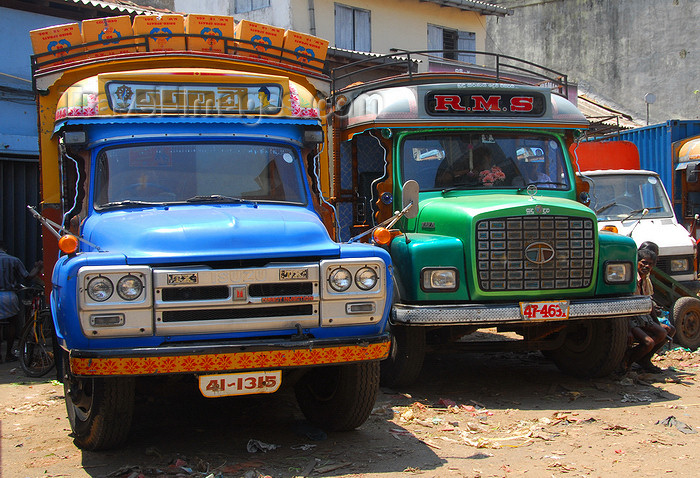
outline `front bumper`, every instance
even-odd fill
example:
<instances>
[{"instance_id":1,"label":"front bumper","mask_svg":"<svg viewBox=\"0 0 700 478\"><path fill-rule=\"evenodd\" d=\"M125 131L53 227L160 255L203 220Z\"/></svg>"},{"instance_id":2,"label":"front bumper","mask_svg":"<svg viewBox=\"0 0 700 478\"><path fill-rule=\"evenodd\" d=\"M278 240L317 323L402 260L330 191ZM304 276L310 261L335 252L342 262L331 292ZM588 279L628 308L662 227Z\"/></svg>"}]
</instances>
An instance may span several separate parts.
<instances>
[{"instance_id":1,"label":"front bumper","mask_svg":"<svg viewBox=\"0 0 700 478\"><path fill-rule=\"evenodd\" d=\"M403 325L445 326L450 325L471 325L488 326L509 323L531 323L535 321L522 318L519 303L494 303L490 304L480 303L478 304L434 305L415 305L395 304L392 309L391 318L391 323ZM647 296L629 296L618 298L592 299L582 299L570 300L569 320L590 319L600 319L640 315L650 313L653 301Z\"/></svg>"},{"instance_id":2,"label":"front bumper","mask_svg":"<svg viewBox=\"0 0 700 478\"><path fill-rule=\"evenodd\" d=\"M296 341L254 341L231 344L220 343L200 345L181 344L150 348L113 349L105 350L70 350L69 355L71 373L76 376L128 376L228 372L252 370L280 369L324 365L351 363L384 359L389 355L390 339L388 332L378 336L332 339L304 339Z\"/></svg>"}]
</instances>

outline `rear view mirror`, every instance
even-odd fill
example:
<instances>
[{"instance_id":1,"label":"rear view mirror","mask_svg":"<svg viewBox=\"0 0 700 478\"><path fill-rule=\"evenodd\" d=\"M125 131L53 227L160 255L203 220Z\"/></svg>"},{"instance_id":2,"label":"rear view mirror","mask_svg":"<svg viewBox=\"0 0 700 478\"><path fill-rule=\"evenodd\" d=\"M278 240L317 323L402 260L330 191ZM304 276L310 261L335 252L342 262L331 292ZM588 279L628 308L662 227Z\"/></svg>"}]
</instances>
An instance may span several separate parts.
<instances>
[{"instance_id":1,"label":"rear view mirror","mask_svg":"<svg viewBox=\"0 0 700 478\"><path fill-rule=\"evenodd\" d=\"M410 207L405 212L404 216L408 218L413 218L417 216L418 210L419 184L414 180L408 180L403 184L402 193L402 209L405 209L410 203Z\"/></svg>"}]
</instances>

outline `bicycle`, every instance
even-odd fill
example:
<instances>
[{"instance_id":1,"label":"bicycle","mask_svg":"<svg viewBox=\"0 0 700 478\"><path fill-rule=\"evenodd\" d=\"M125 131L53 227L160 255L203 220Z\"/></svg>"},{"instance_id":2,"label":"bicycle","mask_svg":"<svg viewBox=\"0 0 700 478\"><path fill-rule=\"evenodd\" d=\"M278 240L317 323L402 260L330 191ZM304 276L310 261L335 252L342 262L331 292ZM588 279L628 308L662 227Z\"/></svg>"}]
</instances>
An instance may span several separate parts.
<instances>
[{"instance_id":1,"label":"bicycle","mask_svg":"<svg viewBox=\"0 0 700 478\"><path fill-rule=\"evenodd\" d=\"M18 356L20 365L27 376L34 377L40 377L45 375L55 366L54 351L54 330L53 321L49 310L45 305L44 289L40 287L28 287L23 289L31 295L31 299L24 302L30 307L27 321L22 330L19 341L19 352Z\"/></svg>"}]
</instances>

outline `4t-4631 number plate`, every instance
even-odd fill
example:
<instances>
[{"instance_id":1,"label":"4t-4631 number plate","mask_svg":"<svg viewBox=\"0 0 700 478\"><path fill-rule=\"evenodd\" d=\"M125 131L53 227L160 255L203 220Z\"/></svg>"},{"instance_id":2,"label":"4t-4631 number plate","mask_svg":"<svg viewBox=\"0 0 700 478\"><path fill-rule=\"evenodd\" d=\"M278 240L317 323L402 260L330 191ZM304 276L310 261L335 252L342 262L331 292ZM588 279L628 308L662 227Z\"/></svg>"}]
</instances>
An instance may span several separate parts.
<instances>
[{"instance_id":1,"label":"4t-4631 number plate","mask_svg":"<svg viewBox=\"0 0 700 478\"><path fill-rule=\"evenodd\" d=\"M281 383L281 370L263 371L210 375L203 375L199 376L199 387L201 392L205 397L212 398L225 396L270 393L277 391Z\"/></svg>"},{"instance_id":2,"label":"4t-4631 number plate","mask_svg":"<svg viewBox=\"0 0 700 478\"><path fill-rule=\"evenodd\" d=\"M569 318L569 301L540 301L538 302L520 302L520 307L521 315L524 319L531 320L560 320Z\"/></svg>"}]
</instances>

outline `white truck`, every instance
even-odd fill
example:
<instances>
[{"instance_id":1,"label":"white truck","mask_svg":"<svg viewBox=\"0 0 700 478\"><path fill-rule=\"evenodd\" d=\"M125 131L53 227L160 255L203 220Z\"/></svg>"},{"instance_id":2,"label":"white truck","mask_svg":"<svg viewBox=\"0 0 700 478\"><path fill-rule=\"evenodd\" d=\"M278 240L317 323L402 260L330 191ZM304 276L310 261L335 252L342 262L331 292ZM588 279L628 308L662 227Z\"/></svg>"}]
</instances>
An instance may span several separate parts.
<instances>
[{"instance_id":1,"label":"white truck","mask_svg":"<svg viewBox=\"0 0 700 478\"><path fill-rule=\"evenodd\" d=\"M655 301L670 313L669 317L677 329L675 341L681 345L693 349L700 347L700 301L697 296L700 285L697 274L697 242L688 230L677 221L669 196L657 172L639 169L639 155L633 143L620 141L608 143L582 143L577 146L575 156L579 170L578 176L589 184L590 208L596 212L599 228L609 230L632 238L638 246L647 241L655 242L659 248L659 255L653 276ZM603 146L609 146L607 154L603 154Z\"/></svg>"}]
</instances>

